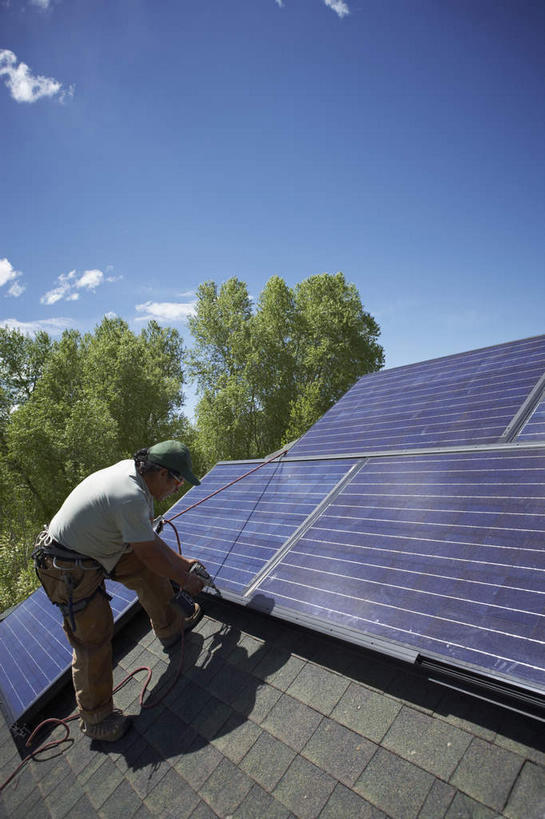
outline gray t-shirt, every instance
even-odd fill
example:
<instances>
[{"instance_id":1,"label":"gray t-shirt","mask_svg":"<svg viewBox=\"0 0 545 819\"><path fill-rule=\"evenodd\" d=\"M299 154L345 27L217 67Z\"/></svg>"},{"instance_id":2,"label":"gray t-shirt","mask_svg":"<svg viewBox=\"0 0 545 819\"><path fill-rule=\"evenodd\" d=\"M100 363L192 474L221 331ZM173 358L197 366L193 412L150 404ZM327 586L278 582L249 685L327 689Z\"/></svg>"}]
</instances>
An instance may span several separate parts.
<instances>
[{"instance_id":1,"label":"gray t-shirt","mask_svg":"<svg viewBox=\"0 0 545 819\"><path fill-rule=\"evenodd\" d=\"M107 468L98 471L85 478L68 496L48 527L50 535L61 544L80 553L95 558L110 572L130 544L153 540L155 536L151 522L154 514L153 499L143 478L137 473L134 460L123 460Z\"/></svg>"}]
</instances>

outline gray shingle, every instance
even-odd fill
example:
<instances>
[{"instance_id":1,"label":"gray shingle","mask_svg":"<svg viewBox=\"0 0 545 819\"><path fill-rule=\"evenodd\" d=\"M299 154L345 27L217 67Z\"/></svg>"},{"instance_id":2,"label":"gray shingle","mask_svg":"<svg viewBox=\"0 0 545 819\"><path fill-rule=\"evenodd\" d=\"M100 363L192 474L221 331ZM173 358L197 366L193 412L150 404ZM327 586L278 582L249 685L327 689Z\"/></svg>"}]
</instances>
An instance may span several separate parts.
<instances>
[{"instance_id":1,"label":"gray shingle","mask_svg":"<svg viewBox=\"0 0 545 819\"><path fill-rule=\"evenodd\" d=\"M233 815L233 819L287 819L290 815L289 810L275 799L258 785L255 783Z\"/></svg>"},{"instance_id":2,"label":"gray shingle","mask_svg":"<svg viewBox=\"0 0 545 819\"><path fill-rule=\"evenodd\" d=\"M377 749L376 745L349 729L325 717L300 753L302 755L346 785L351 787L370 760Z\"/></svg>"},{"instance_id":3,"label":"gray shingle","mask_svg":"<svg viewBox=\"0 0 545 819\"><path fill-rule=\"evenodd\" d=\"M471 735L442 721L410 708L403 707L383 740L382 745L422 768L446 780L450 777L472 740Z\"/></svg>"},{"instance_id":4,"label":"gray shingle","mask_svg":"<svg viewBox=\"0 0 545 819\"><path fill-rule=\"evenodd\" d=\"M418 819L440 819L444 817L456 793L454 787L439 779L435 779L423 806L418 816Z\"/></svg>"},{"instance_id":5,"label":"gray shingle","mask_svg":"<svg viewBox=\"0 0 545 819\"><path fill-rule=\"evenodd\" d=\"M216 819L217 815L204 801L200 801L198 805L195 809L191 815L191 819Z\"/></svg>"},{"instance_id":6,"label":"gray shingle","mask_svg":"<svg viewBox=\"0 0 545 819\"><path fill-rule=\"evenodd\" d=\"M100 815L106 819L115 819L132 817L139 809L141 805L140 797L136 793L131 787L128 781L124 780L116 789L100 809Z\"/></svg>"},{"instance_id":7,"label":"gray shingle","mask_svg":"<svg viewBox=\"0 0 545 819\"><path fill-rule=\"evenodd\" d=\"M232 714L232 710L230 706L215 697L211 697L207 702L205 707L196 715L192 721L193 726L201 735L210 740L217 735L221 728Z\"/></svg>"},{"instance_id":8,"label":"gray shingle","mask_svg":"<svg viewBox=\"0 0 545 819\"><path fill-rule=\"evenodd\" d=\"M354 789L367 800L381 809L394 819L412 819L417 816L427 797L434 780L432 775L380 747L374 756L354 785Z\"/></svg>"},{"instance_id":9,"label":"gray shingle","mask_svg":"<svg viewBox=\"0 0 545 819\"><path fill-rule=\"evenodd\" d=\"M462 793L457 792L450 806L445 815L445 819L497 819L497 813L479 802Z\"/></svg>"},{"instance_id":10,"label":"gray shingle","mask_svg":"<svg viewBox=\"0 0 545 819\"><path fill-rule=\"evenodd\" d=\"M229 760L224 758L204 784L200 790L200 794L218 815L225 816L232 814L244 799L253 785L253 781L242 771Z\"/></svg>"},{"instance_id":11,"label":"gray shingle","mask_svg":"<svg viewBox=\"0 0 545 819\"><path fill-rule=\"evenodd\" d=\"M272 708L279 699L281 695L280 691L268 685L259 685L256 689L250 688L245 689L237 698L233 703L233 708L245 716L252 719L256 723L261 724Z\"/></svg>"},{"instance_id":12,"label":"gray shingle","mask_svg":"<svg viewBox=\"0 0 545 819\"><path fill-rule=\"evenodd\" d=\"M84 790L94 807L98 810L102 805L111 795L123 780L123 773L106 758L97 770L87 781L84 786Z\"/></svg>"},{"instance_id":13,"label":"gray shingle","mask_svg":"<svg viewBox=\"0 0 545 819\"><path fill-rule=\"evenodd\" d=\"M328 800L336 784L335 780L302 757L297 756L287 770L273 792L273 796L288 807L297 817L304 819L317 816Z\"/></svg>"},{"instance_id":14,"label":"gray shingle","mask_svg":"<svg viewBox=\"0 0 545 819\"><path fill-rule=\"evenodd\" d=\"M267 732L262 730L261 735L242 761L240 767L263 788L268 791L273 790L293 760L296 755L293 750Z\"/></svg>"},{"instance_id":15,"label":"gray shingle","mask_svg":"<svg viewBox=\"0 0 545 819\"><path fill-rule=\"evenodd\" d=\"M376 807L372 805L350 789L338 782L335 788L324 808L320 814L320 819L387 819L386 815Z\"/></svg>"},{"instance_id":16,"label":"gray shingle","mask_svg":"<svg viewBox=\"0 0 545 819\"><path fill-rule=\"evenodd\" d=\"M321 713L329 715L348 687L349 682L343 677L317 665L307 663L301 670L287 690L288 694L311 706Z\"/></svg>"},{"instance_id":17,"label":"gray shingle","mask_svg":"<svg viewBox=\"0 0 545 819\"><path fill-rule=\"evenodd\" d=\"M263 680L281 690L285 691L295 678L305 663L301 658L295 657L286 650L274 647L271 647L253 670L253 674Z\"/></svg>"},{"instance_id":18,"label":"gray shingle","mask_svg":"<svg viewBox=\"0 0 545 819\"><path fill-rule=\"evenodd\" d=\"M523 764L523 759L519 756L475 737L451 779L451 783L470 796L496 810L502 810L508 797L514 782Z\"/></svg>"},{"instance_id":19,"label":"gray shingle","mask_svg":"<svg viewBox=\"0 0 545 819\"><path fill-rule=\"evenodd\" d=\"M238 642L236 646L233 650L227 657L227 662L243 671L251 672L255 666L259 664L269 649L263 640L259 640L245 633Z\"/></svg>"},{"instance_id":20,"label":"gray shingle","mask_svg":"<svg viewBox=\"0 0 545 819\"><path fill-rule=\"evenodd\" d=\"M319 724L322 718L319 713L289 696L284 694L272 709L262 724L268 731L297 751L302 749Z\"/></svg>"},{"instance_id":21,"label":"gray shingle","mask_svg":"<svg viewBox=\"0 0 545 819\"><path fill-rule=\"evenodd\" d=\"M526 762L523 767L513 789L504 812L505 816L511 819L542 819L545 815L545 772L543 768L531 762Z\"/></svg>"},{"instance_id":22,"label":"gray shingle","mask_svg":"<svg viewBox=\"0 0 545 819\"><path fill-rule=\"evenodd\" d=\"M222 760L224 757L216 748L201 737L197 737L186 753L177 759L173 766L193 788L198 791L202 785Z\"/></svg>"},{"instance_id":23,"label":"gray shingle","mask_svg":"<svg viewBox=\"0 0 545 819\"><path fill-rule=\"evenodd\" d=\"M352 682L331 714L331 718L362 734L372 741L379 743L387 732L401 708L401 704L393 699L374 692Z\"/></svg>"},{"instance_id":24,"label":"gray shingle","mask_svg":"<svg viewBox=\"0 0 545 819\"><path fill-rule=\"evenodd\" d=\"M181 777L172 767L160 780L145 798L145 803L152 814L163 816L171 814L180 818L189 817L198 804L200 799L196 793Z\"/></svg>"},{"instance_id":25,"label":"gray shingle","mask_svg":"<svg viewBox=\"0 0 545 819\"><path fill-rule=\"evenodd\" d=\"M237 765L254 744L261 732L261 728L255 723L239 714L233 713L212 741L213 745L224 755Z\"/></svg>"}]
</instances>

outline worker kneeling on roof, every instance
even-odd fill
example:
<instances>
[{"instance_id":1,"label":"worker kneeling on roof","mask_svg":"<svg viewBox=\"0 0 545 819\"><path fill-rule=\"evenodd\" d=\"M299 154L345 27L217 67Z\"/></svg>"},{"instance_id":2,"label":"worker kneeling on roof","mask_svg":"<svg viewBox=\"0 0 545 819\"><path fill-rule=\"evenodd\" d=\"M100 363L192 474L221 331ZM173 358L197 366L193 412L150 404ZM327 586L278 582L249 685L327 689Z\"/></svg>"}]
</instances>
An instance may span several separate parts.
<instances>
[{"instance_id":1,"label":"worker kneeling on roof","mask_svg":"<svg viewBox=\"0 0 545 819\"><path fill-rule=\"evenodd\" d=\"M63 628L73 649L72 672L81 730L91 738L112 741L119 739L129 727L130 719L113 706L112 643L113 617L103 580L107 576L135 591L141 604L148 614L155 633L165 648L174 646L182 632L197 623L202 613L197 603L190 617L184 619L180 607L171 604L173 593L171 580L193 596L201 591L203 583L190 569L195 562L173 552L153 530L154 500L162 500L176 491L185 480L194 485L201 483L193 474L189 449L179 441L169 440L139 451L132 459L122 461L89 475L69 495L49 525L38 537L33 554L38 575L50 600L61 609L64 619Z\"/></svg>"}]
</instances>

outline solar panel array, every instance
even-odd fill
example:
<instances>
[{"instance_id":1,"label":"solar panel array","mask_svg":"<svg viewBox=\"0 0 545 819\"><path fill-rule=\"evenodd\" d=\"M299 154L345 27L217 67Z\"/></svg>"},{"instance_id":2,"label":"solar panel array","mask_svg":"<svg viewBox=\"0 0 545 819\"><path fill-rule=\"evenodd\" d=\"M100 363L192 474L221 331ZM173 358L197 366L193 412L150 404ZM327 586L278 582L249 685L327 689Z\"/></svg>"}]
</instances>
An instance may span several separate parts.
<instances>
[{"instance_id":1,"label":"solar panel array","mask_svg":"<svg viewBox=\"0 0 545 819\"><path fill-rule=\"evenodd\" d=\"M277 462L269 463L177 519L185 555L202 559L226 597L335 634L359 644L378 644L401 657L427 657L545 694L545 339L545 335L365 376ZM11 722L23 719L55 682L68 672L70 658L58 614L39 590L0 623L0 689L3 708ZM220 463L169 511L170 518L245 474L254 463ZM114 583L114 608L119 618L134 606L134 594ZM173 531L167 525L162 534L172 548L177 549Z\"/></svg>"},{"instance_id":2,"label":"solar panel array","mask_svg":"<svg viewBox=\"0 0 545 819\"><path fill-rule=\"evenodd\" d=\"M260 585L256 592L272 598L276 604L373 636L395 641L442 660L460 662L500 675L509 675L545 689L545 449L439 454L369 459Z\"/></svg>"},{"instance_id":3,"label":"solar panel array","mask_svg":"<svg viewBox=\"0 0 545 819\"><path fill-rule=\"evenodd\" d=\"M301 526L326 497L347 474L356 461L344 459L324 462L270 463L184 515L179 524L183 542L189 544L191 556L198 556L216 580L217 585L236 594L243 594L246 588L283 545ZM248 464L217 464L198 488L194 488L170 510L169 517L176 515L216 490L248 472ZM167 525L162 535L173 549L178 549L174 533Z\"/></svg>"},{"instance_id":4,"label":"solar panel array","mask_svg":"<svg viewBox=\"0 0 545 819\"><path fill-rule=\"evenodd\" d=\"M59 609L50 603L43 590L40 588L15 608L0 624L0 683L1 705L10 725L28 713L57 682L65 677L71 663L71 650L62 628L62 619ZM106 581L107 592L112 596L111 604L115 623L129 612L136 600L136 594L119 583Z\"/></svg>"},{"instance_id":5,"label":"solar panel array","mask_svg":"<svg viewBox=\"0 0 545 819\"><path fill-rule=\"evenodd\" d=\"M545 336L534 338L375 373L362 377L292 448L290 456L332 455L447 446L491 444L498 440L545 370Z\"/></svg>"}]
</instances>

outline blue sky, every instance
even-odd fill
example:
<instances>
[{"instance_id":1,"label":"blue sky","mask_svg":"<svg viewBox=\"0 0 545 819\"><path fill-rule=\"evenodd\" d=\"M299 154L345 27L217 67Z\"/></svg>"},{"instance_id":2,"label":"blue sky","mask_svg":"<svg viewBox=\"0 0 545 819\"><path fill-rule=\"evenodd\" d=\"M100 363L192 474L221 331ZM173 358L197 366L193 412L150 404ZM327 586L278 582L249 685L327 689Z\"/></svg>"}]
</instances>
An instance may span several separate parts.
<instances>
[{"instance_id":1,"label":"blue sky","mask_svg":"<svg viewBox=\"0 0 545 819\"><path fill-rule=\"evenodd\" d=\"M343 271L381 326L387 366L395 366L545 332L545 104L544 3L515 0L160 0L0 0L0 323L58 333L68 326L89 331L109 312L124 317L136 331L152 316L179 329L190 344L186 321L197 285L210 278L219 283L236 274L255 296L275 273L292 285L311 274Z\"/></svg>"}]
</instances>

